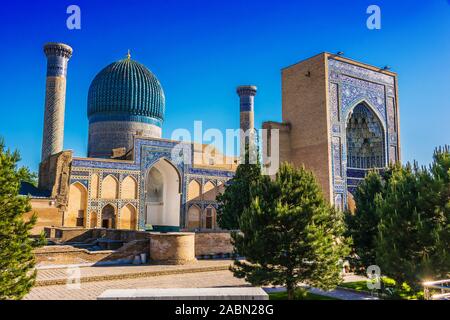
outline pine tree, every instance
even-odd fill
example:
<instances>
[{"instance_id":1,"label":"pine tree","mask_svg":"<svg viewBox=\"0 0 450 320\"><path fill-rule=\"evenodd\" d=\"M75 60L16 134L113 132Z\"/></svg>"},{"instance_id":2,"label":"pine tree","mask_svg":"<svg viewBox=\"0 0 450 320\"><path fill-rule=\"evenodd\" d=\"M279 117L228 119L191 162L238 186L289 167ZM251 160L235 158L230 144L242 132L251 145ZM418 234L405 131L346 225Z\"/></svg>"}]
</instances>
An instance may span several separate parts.
<instances>
[{"instance_id":1,"label":"pine tree","mask_svg":"<svg viewBox=\"0 0 450 320\"><path fill-rule=\"evenodd\" d=\"M450 145L445 147L436 149L434 153L433 162L430 168L430 174L432 178L432 186L428 187L424 184L424 186L432 196L430 203L430 210L434 213L433 218L435 229L434 233L436 241L435 254L430 257L430 263L433 267L433 276L440 278L450 278L450 190Z\"/></svg>"},{"instance_id":2,"label":"pine tree","mask_svg":"<svg viewBox=\"0 0 450 320\"><path fill-rule=\"evenodd\" d=\"M242 233L233 233L233 237L236 253L245 257L245 261L236 260L231 269L236 277L244 278L254 285L284 285L287 289L289 299L293 299L296 286L300 283L307 283L313 286L325 289L334 288L341 280L340 274L342 267L340 260L348 254L347 239L343 237L344 227L342 214L330 206L324 198L320 189L312 173L302 168L295 168L288 164L282 164L274 181L264 175L254 186L253 199L250 206L245 209L239 220L239 228Z\"/></svg>"},{"instance_id":3,"label":"pine tree","mask_svg":"<svg viewBox=\"0 0 450 320\"><path fill-rule=\"evenodd\" d=\"M229 230L236 230L240 227L238 221L244 210L250 206L252 199L252 189L261 177L261 168L258 155L256 158L257 162L254 164L249 163L248 148L247 150L245 160L237 168L234 176L226 185L224 193L217 196L218 206L218 224L221 228Z\"/></svg>"},{"instance_id":4,"label":"pine tree","mask_svg":"<svg viewBox=\"0 0 450 320\"><path fill-rule=\"evenodd\" d=\"M385 199L380 205L380 219L376 244L377 263L383 273L393 278L399 283L407 282L418 290L423 279L435 278L440 279L450 277L450 254L450 154L448 148L436 150L431 168L419 168L417 164L396 168L386 186Z\"/></svg>"},{"instance_id":5,"label":"pine tree","mask_svg":"<svg viewBox=\"0 0 450 320\"><path fill-rule=\"evenodd\" d=\"M12 152L5 149L3 141L0 139L0 299L21 299L31 288L35 279L33 248L42 244L43 236L36 240L30 238L29 232L35 223L37 218L34 215L30 221L25 222L22 217L24 213L30 211L31 207L28 198L19 195L20 182L32 179L27 168L17 168L17 163L20 159L18 152Z\"/></svg>"},{"instance_id":6,"label":"pine tree","mask_svg":"<svg viewBox=\"0 0 450 320\"><path fill-rule=\"evenodd\" d=\"M385 187L386 182L389 178L392 168L390 168L381 174L377 171L370 171L358 187L354 197L355 199L356 209L354 213L346 212L345 218L347 226L347 233L352 239L354 251L360 259L351 262L357 267L357 270L364 270L369 266L375 264L376 254L375 255L376 238L378 231L378 224L380 219L379 206L384 197Z\"/></svg>"}]
</instances>

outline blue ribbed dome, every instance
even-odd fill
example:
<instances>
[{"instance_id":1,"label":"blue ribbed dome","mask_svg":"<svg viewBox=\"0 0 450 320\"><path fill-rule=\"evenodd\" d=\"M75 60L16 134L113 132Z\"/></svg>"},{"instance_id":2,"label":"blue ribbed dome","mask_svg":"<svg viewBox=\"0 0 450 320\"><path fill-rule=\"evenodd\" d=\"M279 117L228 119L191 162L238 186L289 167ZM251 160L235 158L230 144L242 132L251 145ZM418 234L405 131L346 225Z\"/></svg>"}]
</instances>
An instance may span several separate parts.
<instances>
[{"instance_id":1,"label":"blue ribbed dome","mask_svg":"<svg viewBox=\"0 0 450 320\"><path fill-rule=\"evenodd\" d=\"M165 103L165 98L163 90L160 83L153 73L143 65L128 58L110 64L97 74L90 86L88 96L88 116L90 123L101 121L135 121L155 124L161 126L164 117Z\"/></svg>"}]
</instances>

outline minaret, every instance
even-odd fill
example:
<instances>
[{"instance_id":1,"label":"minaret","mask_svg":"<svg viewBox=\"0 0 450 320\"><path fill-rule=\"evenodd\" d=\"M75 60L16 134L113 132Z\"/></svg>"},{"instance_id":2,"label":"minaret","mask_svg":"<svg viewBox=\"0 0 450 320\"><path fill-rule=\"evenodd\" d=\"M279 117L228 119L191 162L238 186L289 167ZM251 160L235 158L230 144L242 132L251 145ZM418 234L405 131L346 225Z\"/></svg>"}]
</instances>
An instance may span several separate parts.
<instances>
[{"instance_id":1,"label":"minaret","mask_svg":"<svg viewBox=\"0 0 450 320\"><path fill-rule=\"evenodd\" d=\"M240 152L241 158L241 162L243 156L245 153L245 146L248 145L251 152L255 151L255 144L254 121L254 98L257 91L257 86L246 85L244 86L239 86L237 89L237 93L240 98L240 128L243 132L241 134Z\"/></svg>"},{"instance_id":2,"label":"minaret","mask_svg":"<svg viewBox=\"0 0 450 320\"><path fill-rule=\"evenodd\" d=\"M51 155L61 152L63 149L64 123L65 106L66 84L66 77L68 61L71 57L73 51L71 47L62 43L48 43L44 45L44 51L47 57L46 93L45 101L44 124L41 161L45 161Z\"/></svg>"}]
</instances>

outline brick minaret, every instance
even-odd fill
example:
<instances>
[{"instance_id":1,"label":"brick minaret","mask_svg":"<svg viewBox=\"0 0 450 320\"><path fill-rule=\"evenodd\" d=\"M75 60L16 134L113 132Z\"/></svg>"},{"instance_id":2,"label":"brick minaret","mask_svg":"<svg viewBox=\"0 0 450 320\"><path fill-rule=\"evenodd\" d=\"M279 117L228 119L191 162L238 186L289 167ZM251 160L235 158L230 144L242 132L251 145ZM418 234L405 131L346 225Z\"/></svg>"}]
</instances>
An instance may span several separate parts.
<instances>
[{"instance_id":1,"label":"brick minaret","mask_svg":"<svg viewBox=\"0 0 450 320\"><path fill-rule=\"evenodd\" d=\"M41 161L45 161L51 155L61 152L63 149L64 123L65 105L66 83L67 64L73 52L71 47L65 44L59 43L47 43L44 47L44 51L47 57L47 66L46 89L44 123Z\"/></svg>"},{"instance_id":2,"label":"brick minaret","mask_svg":"<svg viewBox=\"0 0 450 320\"><path fill-rule=\"evenodd\" d=\"M240 151L241 157L245 154L245 145L249 144L249 150L254 151L255 143L254 122L254 98L256 94L257 90L256 86L244 85L246 86L239 86L237 89L237 93L240 98L240 129L242 129L244 134L243 136L241 135Z\"/></svg>"}]
</instances>

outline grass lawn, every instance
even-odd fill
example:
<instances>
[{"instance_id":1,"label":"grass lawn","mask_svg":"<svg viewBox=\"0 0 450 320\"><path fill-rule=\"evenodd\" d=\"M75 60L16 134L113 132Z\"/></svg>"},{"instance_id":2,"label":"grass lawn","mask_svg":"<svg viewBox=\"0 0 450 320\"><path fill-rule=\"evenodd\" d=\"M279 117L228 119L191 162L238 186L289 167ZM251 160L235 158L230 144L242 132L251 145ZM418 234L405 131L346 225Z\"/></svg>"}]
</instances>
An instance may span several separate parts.
<instances>
[{"instance_id":1,"label":"grass lawn","mask_svg":"<svg viewBox=\"0 0 450 320\"><path fill-rule=\"evenodd\" d=\"M338 299L320 295L314 294L306 291L302 289L297 289L296 292L296 299L294 300L338 300ZM287 300L287 292L276 292L272 293L269 293L269 299L272 300Z\"/></svg>"},{"instance_id":2,"label":"grass lawn","mask_svg":"<svg viewBox=\"0 0 450 320\"><path fill-rule=\"evenodd\" d=\"M390 296L391 299L398 299L403 300L403 299L407 300L414 299L412 300L419 299L423 299L423 291L415 292L409 289L404 288L400 289L396 288L398 289L395 289L395 294ZM370 293L372 291L371 290L367 288L367 282L365 281L357 281L353 282L342 283L338 286L345 288L347 288L355 290L362 292L366 292Z\"/></svg>"},{"instance_id":3,"label":"grass lawn","mask_svg":"<svg viewBox=\"0 0 450 320\"><path fill-rule=\"evenodd\" d=\"M342 283L338 286L345 288L353 289L359 291L361 291L370 292L370 291L367 286L367 282L365 281L357 281L353 282Z\"/></svg>"}]
</instances>

